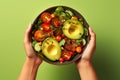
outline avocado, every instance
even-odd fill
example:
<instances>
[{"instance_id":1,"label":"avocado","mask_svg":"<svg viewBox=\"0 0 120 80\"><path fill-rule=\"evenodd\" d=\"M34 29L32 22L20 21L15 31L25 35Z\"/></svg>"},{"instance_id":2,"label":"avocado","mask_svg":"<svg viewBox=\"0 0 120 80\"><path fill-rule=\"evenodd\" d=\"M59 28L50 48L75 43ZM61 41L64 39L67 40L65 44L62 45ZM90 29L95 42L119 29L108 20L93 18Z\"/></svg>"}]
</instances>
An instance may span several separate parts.
<instances>
[{"instance_id":1,"label":"avocado","mask_svg":"<svg viewBox=\"0 0 120 80\"><path fill-rule=\"evenodd\" d=\"M49 60L54 61L59 60L61 56L61 49L58 42L54 39L50 37L49 37L45 39L42 44L42 51L43 55L49 59Z\"/></svg>"},{"instance_id":2,"label":"avocado","mask_svg":"<svg viewBox=\"0 0 120 80\"><path fill-rule=\"evenodd\" d=\"M63 25L63 29L62 27L63 32L65 35L66 36L71 39L80 39L84 33L84 28L81 22L77 20L74 20L70 19L66 21L65 22Z\"/></svg>"}]
</instances>

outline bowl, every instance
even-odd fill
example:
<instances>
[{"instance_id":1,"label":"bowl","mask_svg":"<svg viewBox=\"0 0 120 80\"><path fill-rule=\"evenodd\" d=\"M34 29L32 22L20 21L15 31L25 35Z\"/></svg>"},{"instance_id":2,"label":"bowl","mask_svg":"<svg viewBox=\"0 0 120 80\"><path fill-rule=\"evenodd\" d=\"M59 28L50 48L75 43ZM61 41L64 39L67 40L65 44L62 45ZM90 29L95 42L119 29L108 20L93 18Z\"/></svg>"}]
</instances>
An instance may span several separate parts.
<instances>
[{"instance_id":1,"label":"bowl","mask_svg":"<svg viewBox=\"0 0 120 80\"><path fill-rule=\"evenodd\" d=\"M52 64L58 65L69 64L74 62L81 58L82 55L84 50L85 50L87 44L89 40L89 33L88 29L89 25L88 24L84 18L81 14L81 13L70 7L64 6L54 6L47 9L46 9L37 16L33 23L31 32L30 37L32 44L32 46L35 51L37 55L39 55L41 59L42 59L46 62ZM77 24L77 28L76 26ZM79 37L78 35L79 33ZM59 48L58 46L59 44Z\"/></svg>"}]
</instances>

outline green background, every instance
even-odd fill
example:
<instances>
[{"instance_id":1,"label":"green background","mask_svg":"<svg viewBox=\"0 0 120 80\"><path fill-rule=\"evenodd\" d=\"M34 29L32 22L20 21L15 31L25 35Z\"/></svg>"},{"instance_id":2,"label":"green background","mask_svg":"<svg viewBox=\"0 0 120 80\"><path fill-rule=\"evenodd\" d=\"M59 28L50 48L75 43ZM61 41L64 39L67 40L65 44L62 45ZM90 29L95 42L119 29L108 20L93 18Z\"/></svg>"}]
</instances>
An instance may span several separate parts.
<instances>
[{"instance_id":1,"label":"green background","mask_svg":"<svg viewBox=\"0 0 120 80\"><path fill-rule=\"evenodd\" d=\"M23 64L25 60L25 54L23 46L23 42L24 32L28 25L28 24L33 22L37 15L45 9L51 7L51 6L62 5L68 6L73 8L79 11L85 18L89 24L95 32L97 37L97 46L93 59L93 65L96 71L99 78L99 80L120 80L120 29L120 4L119 6L120 1L118 0L0 0L0 80L17 80L17 78L21 70ZM79 80L80 78L75 65L74 63L72 64L61 66L50 65L50 64L43 62L39 69L37 77L37 80Z\"/></svg>"}]
</instances>

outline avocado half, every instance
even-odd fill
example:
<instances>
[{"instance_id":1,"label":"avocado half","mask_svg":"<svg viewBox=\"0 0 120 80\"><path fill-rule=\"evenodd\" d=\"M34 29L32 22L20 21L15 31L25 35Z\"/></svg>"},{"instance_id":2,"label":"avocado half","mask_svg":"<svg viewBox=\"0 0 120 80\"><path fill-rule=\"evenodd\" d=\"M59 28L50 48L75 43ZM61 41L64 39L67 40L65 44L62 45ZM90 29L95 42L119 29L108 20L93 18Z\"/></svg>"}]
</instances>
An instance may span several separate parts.
<instances>
[{"instance_id":1,"label":"avocado half","mask_svg":"<svg viewBox=\"0 0 120 80\"><path fill-rule=\"evenodd\" d=\"M59 60L61 56L61 49L57 41L54 39L50 37L46 38L43 42L42 47L42 51L43 55L49 59L49 60L54 61Z\"/></svg>"},{"instance_id":2,"label":"avocado half","mask_svg":"<svg viewBox=\"0 0 120 80\"><path fill-rule=\"evenodd\" d=\"M76 20L75 20L69 19L71 20L67 20L64 24L62 29L64 34L69 38L72 39L80 39L84 33L84 29L82 23L80 21Z\"/></svg>"}]
</instances>

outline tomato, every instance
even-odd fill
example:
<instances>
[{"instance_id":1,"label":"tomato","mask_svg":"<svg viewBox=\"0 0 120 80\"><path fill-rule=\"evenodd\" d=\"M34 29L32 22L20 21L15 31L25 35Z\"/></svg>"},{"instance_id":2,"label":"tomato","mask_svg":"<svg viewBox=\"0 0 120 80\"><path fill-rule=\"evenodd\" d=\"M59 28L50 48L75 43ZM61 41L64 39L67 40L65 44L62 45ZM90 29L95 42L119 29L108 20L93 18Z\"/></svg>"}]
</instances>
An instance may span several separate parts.
<instances>
[{"instance_id":1,"label":"tomato","mask_svg":"<svg viewBox=\"0 0 120 80\"><path fill-rule=\"evenodd\" d=\"M36 41L40 41L44 39L44 34L42 30L38 30L37 31L36 30L34 34L34 38Z\"/></svg>"},{"instance_id":2,"label":"tomato","mask_svg":"<svg viewBox=\"0 0 120 80\"><path fill-rule=\"evenodd\" d=\"M75 52L74 51L76 50L75 46L74 46L71 44L65 44L65 49L71 51Z\"/></svg>"},{"instance_id":3,"label":"tomato","mask_svg":"<svg viewBox=\"0 0 120 80\"><path fill-rule=\"evenodd\" d=\"M44 23L40 26L42 27L44 31L50 31L50 23Z\"/></svg>"},{"instance_id":4,"label":"tomato","mask_svg":"<svg viewBox=\"0 0 120 80\"><path fill-rule=\"evenodd\" d=\"M55 14L51 14L51 17L54 18L55 16Z\"/></svg>"},{"instance_id":5,"label":"tomato","mask_svg":"<svg viewBox=\"0 0 120 80\"><path fill-rule=\"evenodd\" d=\"M61 41L61 36L59 34L57 37L56 35L56 39L58 42Z\"/></svg>"},{"instance_id":6,"label":"tomato","mask_svg":"<svg viewBox=\"0 0 120 80\"><path fill-rule=\"evenodd\" d=\"M81 53L82 52L82 48L83 47L80 46L76 47L76 51L77 53Z\"/></svg>"},{"instance_id":7,"label":"tomato","mask_svg":"<svg viewBox=\"0 0 120 80\"><path fill-rule=\"evenodd\" d=\"M63 57L62 59L61 57L59 60L60 63L63 63L64 61Z\"/></svg>"},{"instance_id":8,"label":"tomato","mask_svg":"<svg viewBox=\"0 0 120 80\"><path fill-rule=\"evenodd\" d=\"M50 13L48 12L43 12L40 17L42 21L43 22L47 23L51 21L52 17Z\"/></svg>"},{"instance_id":9,"label":"tomato","mask_svg":"<svg viewBox=\"0 0 120 80\"><path fill-rule=\"evenodd\" d=\"M60 19L58 17L54 17L52 20L52 25L56 27L59 27L60 25Z\"/></svg>"},{"instance_id":10,"label":"tomato","mask_svg":"<svg viewBox=\"0 0 120 80\"><path fill-rule=\"evenodd\" d=\"M78 20L78 17L76 16L72 16L72 18L70 19Z\"/></svg>"},{"instance_id":11,"label":"tomato","mask_svg":"<svg viewBox=\"0 0 120 80\"><path fill-rule=\"evenodd\" d=\"M74 52L70 51L69 54L74 55Z\"/></svg>"},{"instance_id":12,"label":"tomato","mask_svg":"<svg viewBox=\"0 0 120 80\"><path fill-rule=\"evenodd\" d=\"M72 55L68 52L70 51L63 51L62 56L63 59L66 60L70 60L71 56Z\"/></svg>"}]
</instances>

